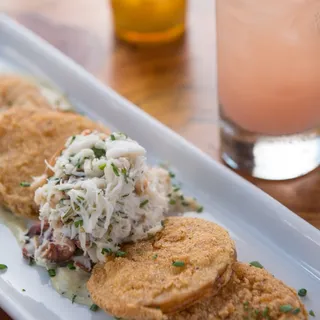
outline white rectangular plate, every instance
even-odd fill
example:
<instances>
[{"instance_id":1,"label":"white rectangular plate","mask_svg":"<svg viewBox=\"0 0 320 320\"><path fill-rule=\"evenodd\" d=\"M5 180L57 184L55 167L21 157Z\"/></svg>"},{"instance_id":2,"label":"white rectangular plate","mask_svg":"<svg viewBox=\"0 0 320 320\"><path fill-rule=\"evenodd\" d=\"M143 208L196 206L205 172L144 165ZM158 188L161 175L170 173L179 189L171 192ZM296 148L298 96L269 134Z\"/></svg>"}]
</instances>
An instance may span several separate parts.
<instances>
[{"instance_id":1,"label":"white rectangular plate","mask_svg":"<svg viewBox=\"0 0 320 320\"><path fill-rule=\"evenodd\" d=\"M218 163L163 125L99 82L95 78L51 46L24 28L18 25L6 17L0 15L0 68L34 76L42 80L49 81L66 93L78 110L84 112L90 117L125 132L138 141L147 149L150 161L168 160L187 193L194 195L205 208L205 212L199 216L220 224L229 230L237 245L239 260L244 261L258 260L273 274L295 288L308 288L308 296L305 300L307 308L313 309L320 318L320 232L260 190ZM0 225L0 262L8 265L8 270L0 275L0 305L16 320L62 320L113 319L102 312L92 313L87 307L74 304L62 297L52 289L46 271L40 268L27 266L21 256L20 249L15 239L4 225Z\"/></svg>"}]
</instances>

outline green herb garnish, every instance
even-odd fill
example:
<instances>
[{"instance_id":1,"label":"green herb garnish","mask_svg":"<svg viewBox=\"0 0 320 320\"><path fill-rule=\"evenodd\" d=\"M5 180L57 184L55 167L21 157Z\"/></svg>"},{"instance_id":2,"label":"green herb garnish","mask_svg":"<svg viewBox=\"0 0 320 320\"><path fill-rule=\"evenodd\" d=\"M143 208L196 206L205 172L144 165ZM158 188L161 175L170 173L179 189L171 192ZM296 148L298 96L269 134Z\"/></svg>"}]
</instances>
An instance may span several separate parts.
<instances>
[{"instance_id":1,"label":"green herb garnish","mask_svg":"<svg viewBox=\"0 0 320 320\"><path fill-rule=\"evenodd\" d=\"M152 256L153 261L154 260L157 259L158 255L159 254L156 254Z\"/></svg>"},{"instance_id":2,"label":"green herb garnish","mask_svg":"<svg viewBox=\"0 0 320 320\"><path fill-rule=\"evenodd\" d=\"M79 227L83 226L83 220L78 220L74 222L75 227L78 227L81 226Z\"/></svg>"},{"instance_id":3,"label":"green herb garnish","mask_svg":"<svg viewBox=\"0 0 320 320\"><path fill-rule=\"evenodd\" d=\"M115 141L116 139L114 135L115 134L111 134L110 137L112 141Z\"/></svg>"},{"instance_id":4,"label":"green herb garnish","mask_svg":"<svg viewBox=\"0 0 320 320\"><path fill-rule=\"evenodd\" d=\"M184 267L185 266L185 262L181 261L173 261L172 266L179 267Z\"/></svg>"},{"instance_id":5,"label":"green herb garnish","mask_svg":"<svg viewBox=\"0 0 320 320\"><path fill-rule=\"evenodd\" d=\"M101 157L106 155L106 150L97 148L96 147L92 147L92 149L96 158L101 158Z\"/></svg>"},{"instance_id":6,"label":"green herb garnish","mask_svg":"<svg viewBox=\"0 0 320 320\"><path fill-rule=\"evenodd\" d=\"M118 250L117 252L116 250L115 256L118 257L123 257L127 255L127 253L123 251Z\"/></svg>"},{"instance_id":7,"label":"green herb garnish","mask_svg":"<svg viewBox=\"0 0 320 320\"><path fill-rule=\"evenodd\" d=\"M20 182L20 186L23 187L30 187L31 185L31 183L27 182Z\"/></svg>"},{"instance_id":8,"label":"green herb garnish","mask_svg":"<svg viewBox=\"0 0 320 320\"><path fill-rule=\"evenodd\" d=\"M142 208L149 202L149 200L145 200L141 202L139 207Z\"/></svg>"},{"instance_id":9,"label":"green herb garnish","mask_svg":"<svg viewBox=\"0 0 320 320\"><path fill-rule=\"evenodd\" d=\"M72 298L72 305L74 303L77 296L78 295L73 295Z\"/></svg>"},{"instance_id":10,"label":"green herb garnish","mask_svg":"<svg viewBox=\"0 0 320 320\"><path fill-rule=\"evenodd\" d=\"M301 288L298 292L298 295L301 297L305 297L307 294L307 290L305 288Z\"/></svg>"},{"instance_id":11,"label":"green herb garnish","mask_svg":"<svg viewBox=\"0 0 320 320\"><path fill-rule=\"evenodd\" d=\"M170 199L169 204L171 205L175 205L176 204L176 200L172 199Z\"/></svg>"},{"instance_id":12,"label":"green herb garnish","mask_svg":"<svg viewBox=\"0 0 320 320\"><path fill-rule=\"evenodd\" d=\"M260 264L261 263L257 261L253 261L249 263L250 265L255 267L258 268L263 269L264 267Z\"/></svg>"},{"instance_id":13,"label":"green herb garnish","mask_svg":"<svg viewBox=\"0 0 320 320\"><path fill-rule=\"evenodd\" d=\"M173 192L176 192L180 190L180 187L175 187L173 190Z\"/></svg>"},{"instance_id":14,"label":"green herb garnish","mask_svg":"<svg viewBox=\"0 0 320 320\"><path fill-rule=\"evenodd\" d=\"M119 175L119 171L118 168L113 164L115 163L111 163L112 168L114 173L116 176L121 176Z\"/></svg>"},{"instance_id":15,"label":"green herb garnish","mask_svg":"<svg viewBox=\"0 0 320 320\"><path fill-rule=\"evenodd\" d=\"M284 305L280 306L280 311L286 313L287 313L293 310L293 308L289 303L288 305Z\"/></svg>"},{"instance_id":16,"label":"green herb garnish","mask_svg":"<svg viewBox=\"0 0 320 320\"><path fill-rule=\"evenodd\" d=\"M171 178L175 178L175 174L173 172L169 171L169 175Z\"/></svg>"},{"instance_id":17,"label":"green herb garnish","mask_svg":"<svg viewBox=\"0 0 320 320\"><path fill-rule=\"evenodd\" d=\"M295 315L299 313L301 310L300 308L297 308L293 310L292 313L292 314L296 314Z\"/></svg>"},{"instance_id":18,"label":"green herb garnish","mask_svg":"<svg viewBox=\"0 0 320 320\"><path fill-rule=\"evenodd\" d=\"M102 170L104 170L106 166L106 163L102 163L104 164L99 165L99 169Z\"/></svg>"},{"instance_id":19,"label":"green herb garnish","mask_svg":"<svg viewBox=\"0 0 320 320\"><path fill-rule=\"evenodd\" d=\"M189 203L185 201L183 201L180 203L184 206L189 206Z\"/></svg>"},{"instance_id":20,"label":"green herb garnish","mask_svg":"<svg viewBox=\"0 0 320 320\"><path fill-rule=\"evenodd\" d=\"M99 308L96 304L92 304L90 307L90 310L94 312L96 312Z\"/></svg>"},{"instance_id":21,"label":"green herb garnish","mask_svg":"<svg viewBox=\"0 0 320 320\"><path fill-rule=\"evenodd\" d=\"M74 270L77 268L75 267L73 262L71 262L67 264L67 268L70 270Z\"/></svg>"},{"instance_id":22,"label":"green herb garnish","mask_svg":"<svg viewBox=\"0 0 320 320\"><path fill-rule=\"evenodd\" d=\"M164 227L165 225L165 221L163 220L161 220L161 226Z\"/></svg>"},{"instance_id":23,"label":"green herb garnish","mask_svg":"<svg viewBox=\"0 0 320 320\"><path fill-rule=\"evenodd\" d=\"M121 197L123 198L130 196L128 195L130 194L126 194Z\"/></svg>"},{"instance_id":24,"label":"green herb garnish","mask_svg":"<svg viewBox=\"0 0 320 320\"><path fill-rule=\"evenodd\" d=\"M56 275L56 270L54 269L50 269L49 268L48 273L50 277L55 277Z\"/></svg>"},{"instance_id":25,"label":"green herb garnish","mask_svg":"<svg viewBox=\"0 0 320 320\"><path fill-rule=\"evenodd\" d=\"M204 209L203 206L200 206L197 210L198 214L199 213L203 212Z\"/></svg>"},{"instance_id":26,"label":"green herb garnish","mask_svg":"<svg viewBox=\"0 0 320 320\"><path fill-rule=\"evenodd\" d=\"M249 304L249 302L247 301L243 303L244 310L248 310Z\"/></svg>"},{"instance_id":27,"label":"green herb garnish","mask_svg":"<svg viewBox=\"0 0 320 320\"><path fill-rule=\"evenodd\" d=\"M103 248L101 251L102 254L111 254L112 253L112 249L108 248Z\"/></svg>"},{"instance_id":28,"label":"green herb garnish","mask_svg":"<svg viewBox=\"0 0 320 320\"><path fill-rule=\"evenodd\" d=\"M66 222L73 213L73 210L71 206L62 218L63 220L63 222Z\"/></svg>"},{"instance_id":29,"label":"green herb garnish","mask_svg":"<svg viewBox=\"0 0 320 320\"><path fill-rule=\"evenodd\" d=\"M27 290L23 289L22 288L22 292L25 292Z\"/></svg>"},{"instance_id":30,"label":"green herb garnish","mask_svg":"<svg viewBox=\"0 0 320 320\"><path fill-rule=\"evenodd\" d=\"M309 312L309 316L310 315L313 317L315 317L315 314L313 310L310 310Z\"/></svg>"},{"instance_id":31,"label":"green herb garnish","mask_svg":"<svg viewBox=\"0 0 320 320\"><path fill-rule=\"evenodd\" d=\"M7 265L3 264L0 264L0 270L4 270L8 269Z\"/></svg>"},{"instance_id":32,"label":"green herb garnish","mask_svg":"<svg viewBox=\"0 0 320 320\"><path fill-rule=\"evenodd\" d=\"M265 319L267 317L269 312L269 308L267 307L266 306L262 313L262 315Z\"/></svg>"},{"instance_id":33,"label":"green herb garnish","mask_svg":"<svg viewBox=\"0 0 320 320\"><path fill-rule=\"evenodd\" d=\"M121 172L124 176L124 179L127 184L128 182L128 178L127 171L124 167L122 170L121 168Z\"/></svg>"},{"instance_id":34,"label":"green herb garnish","mask_svg":"<svg viewBox=\"0 0 320 320\"><path fill-rule=\"evenodd\" d=\"M76 136L72 136L71 140L69 145L71 145L74 141L76 138Z\"/></svg>"}]
</instances>

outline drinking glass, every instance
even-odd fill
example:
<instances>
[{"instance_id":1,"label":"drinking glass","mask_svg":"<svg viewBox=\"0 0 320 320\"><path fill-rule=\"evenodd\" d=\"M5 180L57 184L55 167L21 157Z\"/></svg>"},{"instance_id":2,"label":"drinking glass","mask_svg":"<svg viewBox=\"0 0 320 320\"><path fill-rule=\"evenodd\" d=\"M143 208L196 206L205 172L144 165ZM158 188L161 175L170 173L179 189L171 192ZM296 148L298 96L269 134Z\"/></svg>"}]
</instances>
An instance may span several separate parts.
<instances>
[{"instance_id":1,"label":"drinking glass","mask_svg":"<svg viewBox=\"0 0 320 320\"><path fill-rule=\"evenodd\" d=\"M133 43L144 44L155 44L173 41L184 33L185 27L185 20L187 0L111 0L115 31L118 37L123 40Z\"/></svg>"},{"instance_id":2,"label":"drinking glass","mask_svg":"<svg viewBox=\"0 0 320 320\"><path fill-rule=\"evenodd\" d=\"M216 0L217 26L218 86L220 110L221 157L229 166L259 178L274 180L282 180L294 178L305 174L318 167L320 159L320 141L319 137L320 115L320 0Z\"/></svg>"}]
</instances>

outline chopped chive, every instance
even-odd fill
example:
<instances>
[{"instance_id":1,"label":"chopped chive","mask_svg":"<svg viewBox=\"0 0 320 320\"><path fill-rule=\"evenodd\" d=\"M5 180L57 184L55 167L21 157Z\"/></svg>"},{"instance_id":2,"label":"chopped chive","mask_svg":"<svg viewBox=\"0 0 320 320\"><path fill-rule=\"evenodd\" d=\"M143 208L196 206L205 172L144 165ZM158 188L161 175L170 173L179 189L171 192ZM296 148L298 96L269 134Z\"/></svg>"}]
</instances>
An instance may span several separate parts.
<instances>
[{"instance_id":1,"label":"chopped chive","mask_svg":"<svg viewBox=\"0 0 320 320\"><path fill-rule=\"evenodd\" d=\"M244 310L248 310L249 302L247 301L243 303Z\"/></svg>"},{"instance_id":2,"label":"chopped chive","mask_svg":"<svg viewBox=\"0 0 320 320\"><path fill-rule=\"evenodd\" d=\"M92 304L90 307L90 310L94 312L96 312L99 308L96 304Z\"/></svg>"},{"instance_id":3,"label":"chopped chive","mask_svg":"<svg viewBox=\"0 0 320 320\"><path fill-rule=\"evenodd\" d=\"M173 261L172 266L179 267L184 267L185 265L186 264L182 261Z\"/></svg>"},{"instance_id":4,"label":"chopped chive","mask_svg":"<svg viewBox=\"0 0 320 320\"><path fill-rule=\"evenodd\" d=\"M124 179L127 184L128 182L128 177L126 168L123 168L121 171L121 172L124 176Z\"/></svg>"},{"instance_id":5,"label":"chopped chive","mask_svg":"<svg viewBox=\"0 0 320 320\"><path fill-rule=\"evenodd\" d=\"M27 290L23 289L22 288L22 292L25 292Z\"/></svg>"},{"instance_id":6,"label":"chopped chive","mask_svg":"<svg viewBox=\"0 0 320 320\"><path fill-rule=\"evenodd\" d=\"M266 318L267 317L269 312L269 308L267 307L266 306L262 313L262 316Z\"/></svg>"},{"instance_id":7,"label":"chopped chive","mask_svg":"<svg viewBox=\"0 0 320 320\"><path fill-rule=\"evenodd\" d=\"M72 305L74 303L77 296L78 295L73 295L72 298Z\"/></svg>"},{"instance_id":8,"label":"chopped chive","mask_svg":"<svg viewBox=\"0 0 320 320\"><path fill-rule=\"evenodd\" d=\"M76 166L78 169L82 167L81 166L82 162L80 158L77 160Z\"/></svg>"},{"instance_id":9,"label":"chopped chive","mask_svg":"<svg viewBox=\"0 0 320 320\"><path fill-rule=\"evenodd\" d=\"M171 178L175 178L175 174L173 172L169 171L169 175Z\"/></svg>"},{"instance_id":10,"label":"chopped chive","mask_svg":"<svg viewBox=\"0 0 320 320\"><path fill-rule=\"evenodd\" d=\"M75 227L83 226L83 220L78 220L74 222Z\"/></svg>"},{"instance_id":11,"label":"chopped chive","mask_svg":"<svg viewBox=\"0 0 320 320\"><path fill-rule=\"evenodd\" d=\"M31 183L27 182L20 182L20 186L23 187L30 187L31 185Z\"/></svg>"},{"instance_id":12,"label":"chopped chive","mask_svg":"<svg viewBox=\"0 0 320 320\"><path fill-rule=\"evenodd\" d=\"M152 256L153 261L154 260L157 259L158 255L159 254L156 254Z\"/></svg>"},{"instance_id":13,"label":"chopped chive","mask_svg":"<svg viewBox=\"0 0 320 320\"><path fill-rule=\"evenodd\" d=\"M176 200L172 199L170 199L169 204L171 205L175 205L176 204Z\"/></svg>"},{"instance_id":14,"label":"chopped chive","mask_svg":"<svg viewBox=\"0 0 320 320\"><path fill-rule=\"evenodd\" d=\"M161 226L164 227L165 225L165 221L163 220L161 220Z\"/></svg>"},{"instance_id":15,"label":"chopped chive","mask_svg":"<svg viewBox=\"0 0 320 320\"><path fill-rule=\"evenodd\" d=\"M260 310L256 309L254 311L254 315L257 316L260 314Z\"/></svg>"},{"instance_id":16,"label":"chopped chive","mask_svg":"<svg viewBox=\"0 0 320 320\"><path fill-rule=\"evenodd\" d=\"M173 190L173 192L176 192L180 190L182 188L178 187L175 187Z\"/></svg>"},{"instance_id":17,"label":"chopped chive","mask_svg":"<svg viewBox=\"0 0 320 320\"><path fill-rule=\"evenodd\" d=\"M7 265L3 264L0 264L0 270L4 270L8 269Z\"/></svg>"},{"instance_id":18,"label":"chopped chive","mask_svg":"<svg viewBox=\"0 0 320 320\"><path fill-rule=\"evenodd\" d=\"M203 206L200 206L197 210L198 214L199 213L203 212L203 208L204 210Z\"/></svg>"},{"instance_id":19,"label":"chopped chive","mask_svg":"<svg viewBox=\"0 0 320 320\"><path fill-rule=\"evenodd\" d=\"M30 257L28 263L29 266L35 265L33 264L35 263L33 258Z\"/></svg>"},{"instance_id":20,"label":"chopped chive","mask_svg":"<svg viewBox=\"0 0 320 320\"><path fill-rule=\"evenodd\" d=\"M78 195L77 200L80 202L85 200L83 197L79 196Z\"/></svg>"},{"instance_id":21,"label":"chopped chive","mask_svg":"<svg viewBox=\"0 0 320 320\"><path fill-rule=\"evenodd\" d=\"M180 197L180 200L185 200L184 196L182 195L180 195L179 199Z\"/></svg>"},{"instance_id":22,"label":"chopped chive","mask_svg":"<svg viewBox=\"0 0 320 320\"><path fill-rule=\"evenodd\" d=\"M130 194L126 194L121 197L123 198L130 196L128 195Z\"/></svg>"},{"instance_id":23,"label":"chopped chive","mask_svg":"<svg viewBox=\"0 0 320 320\"><path fill-rule=\"evenodd\" d=\"M305 297L307 294L307 290L305 288L301 288L298 292L298 295L301 297Z\"/></svg>"},{"instance_id":24,"label":"chopped chive","mask_svg":"<svg viewBox=\"0 0 320 320\"><path fill-rule=\"evenodd\" d=\"M115 134L111 134L110 137L112 141L115 141L116 139L114 135Z\"/></svg>"},{"instance_id":25,"label":"chopped chive","mask_svg":"<svg viewBox=\"0 0 320 320\"><path fill-rule=\"evenodd\" d=\"M70 142L70 145L73 143L76 138L75 134L73 137L72 135L72 138Z\"/></svg>"},{"instance_id":26,"label":"chopped chive","mask_svg":"<svg viewBox=\"0 0 320 320\"><path fill-rule=\"evenodd\" d=\"M103 248L101 251L102 254L111 254L112 253L112 249L108 248Z\"/></svg>"},{"instance_id":27,"label":"chopped chive","mask_svg":"<svg viewBox=\"0 0 320 320\"><path fill-rule=\"evenodd\" d=\"M299 313L301 310L300 308L297 308L293 310L292 313L292 314L296 314L295 315Z\"/></svg>"},{"instance_id":28,"label":"chopped chive","mask_svg":"<svg viewBox=\"0 0 320 320\"><path fill-rule=\"evenodd\" d=\"M249 263L250 265L255 267L258 268L263 269L264 267L260 264L261 263L257 261L253 261Z\"/></svg>"},{"instance_id":29,"label":"chopped chive","mask_svg":"<svg viewBox=\"0 0 320 320\"><path fill-rule=\"evenodd\" d=\"M62 218L63 220L63 222L66 222L73 213L73 210L71 206Z\"/></svg>"},{"instance_id":30,"label":"chopped chive","mask_svg":"<svg viewBox=\"0 0 320 320\"><path fill-rule=\"evenodd\" d=\"M118 168L113 164L115 163L111 163L111 164L113 171L116 176L120 176L119 173Z\"/></svg>"},{"instance_id":31,"label":"chopped chive","mask_svg":"<svg viewBox=\"0 0 320 320\"><path fill-rule=\"evenodd\" d=\"M115 256L118 257L122 257L126 256L127 253L123 251L118 250L117 252L116 250Z\"/></svg>"},{"instance_id":32,"label":"chopped chive","mask_svg":"<svg viewBox=\"0 0 320 320\"><path fill-rule=\"evenodd\" d=\"M166 197L171 197L172 195L172 193L170 193L166 195L168 196Z\"/></svg>"},{"instance_id":33,"label":"chopped chive","mask_svg":"<svg viewBox=\"0 0 320 320\"><path fill-rule=\"evenodd\" d=\"M185 201L183 201L180 203L184 206L189 206L189 203Z\"/></svg>"},{"instance_id":34,"label":"chopped chive","mask_svg":"<svg viewBox=\"0 0 320 320\"><path fill-rule=\"evenodd\" d=\"M315 314L313 310L310 310L309 312L309 316L310 315L313 317L315 317Z\"/></svg>"},{"instance_id":35,"label":"chopped chive","mask_svg":"<svg viewBox=\"0 0 320 320\"><path fill-rule=\"evenodd\" d=\"M50 277L55 277L56 275L56 270L54 269L50 269L49 268L48 273Z\"/></svg>"},{"instance_id":36,"label":"chopped chive","mask_svg":"<svg viewBox=\"0 0 320 320\"><path fill-rule=\"evenodd\" d=\"M92 147L92 149L96 158L101 158L101 157L106 155L106 150L97 148L96 147Z\"/></svg>"},{"instance_id":37,"label":"chopped chive","mask_svg":"<svg viewBox=\"0 0 320 320\"><path fill-rule=\"evenodd\" d=\"M74 270L77 268L75 267L73 262L71 262L67 264L67 268L70 270Z\"/></svg>"},{"instance_id":38,"label":"chopped chive","mask_svg":"<svg viewBox=\"0 0 320 320\"><path fill-rule=\"evenodd\" d=\"M293 310L293 307L289 304L285 305L280 306L280 311L286 313L287 313Z\"/></svg>"},{"instance_id":39,"label":"chopped chive","mask_svg":"<svg viewBox=\"0 0 320 320\"><path fill-rule=\"evenodd\" d=\"M106 163L102 163L104 164L99 165L99 169L102 170L104 170L106 166Z\"/></svg>"},{"instance_id":40,"label":"chopped chive","mask_svg":"<svg viewBox=\"0 0 320 320\"><path fill-rule=\"evenodd\" d=\"M139 207L142 208L149 202L149 200L145 200L141 202Z\"/></svg>"}]
</instances>

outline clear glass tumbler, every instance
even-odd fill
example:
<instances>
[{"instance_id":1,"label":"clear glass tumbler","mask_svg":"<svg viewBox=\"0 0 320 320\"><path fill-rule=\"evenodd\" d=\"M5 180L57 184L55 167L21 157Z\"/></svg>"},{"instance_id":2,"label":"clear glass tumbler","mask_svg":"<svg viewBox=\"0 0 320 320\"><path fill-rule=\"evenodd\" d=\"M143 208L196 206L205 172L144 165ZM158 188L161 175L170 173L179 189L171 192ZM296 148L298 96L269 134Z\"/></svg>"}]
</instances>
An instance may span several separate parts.
<instances>
[{"instance_id":1,"label":"clear glass tumbler","mask_svg":"<svg viewBox=\"0 0 320 320\"><path fill-rule=\"evenodd\" d=\"M228 165L256 177L271 180L282 180L295 178L314 170L320 163L320 20L320 0L216 0L217 28L218 83L221 123L220 130L221 138L221 156Z\"/></svg>"},{"instance_id":2,"label":"clear glass tumbler","mask_svg":"<svg viewBox=\"0 0 320 320\"><path fill-rule=\"evenodd\" d=\"M128 42L138 44L156 44L168 42L175 40L183 34L185 29L185 21L187 0L111 0L115 31L119 38Z\"/></svg>"}]
</instances>

